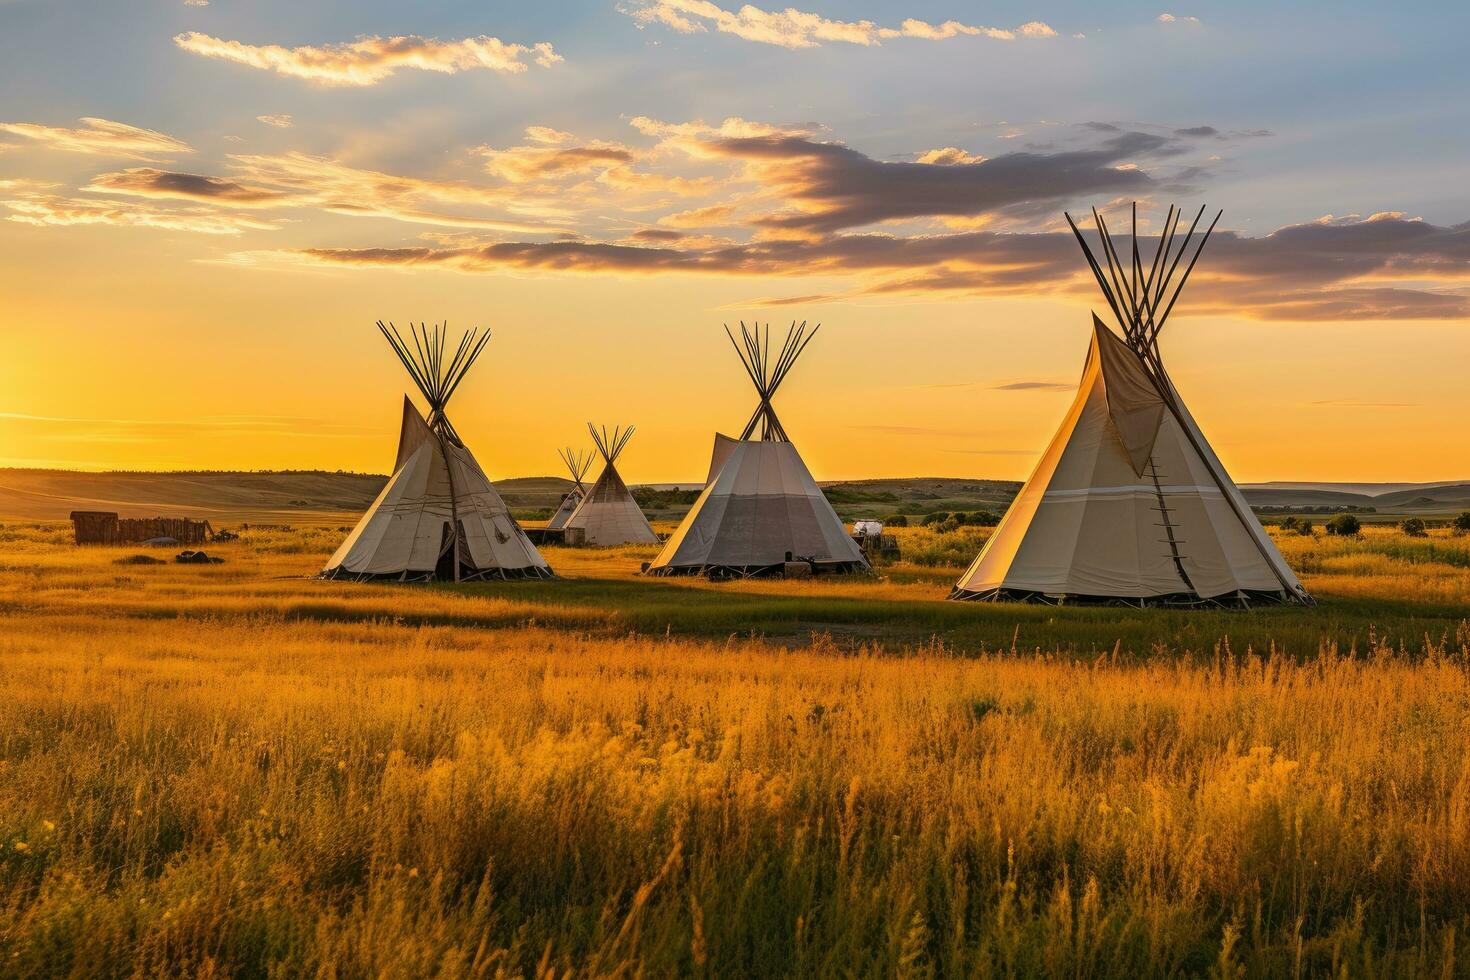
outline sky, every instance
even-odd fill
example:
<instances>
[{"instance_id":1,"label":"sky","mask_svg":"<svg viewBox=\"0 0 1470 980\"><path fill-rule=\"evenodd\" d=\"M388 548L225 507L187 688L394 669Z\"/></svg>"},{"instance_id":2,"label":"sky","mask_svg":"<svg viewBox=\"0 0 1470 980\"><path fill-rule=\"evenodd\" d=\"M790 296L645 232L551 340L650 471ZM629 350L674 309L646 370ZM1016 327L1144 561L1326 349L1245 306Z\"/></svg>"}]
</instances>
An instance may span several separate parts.
<instances>
[{"instance_id":1,"label":"sky","mask_svg":"<svg viewBox=\"0 0 1470 980\"><path fill-rule=\"evenodd\" d=\"M757 402L722 325L823 325L775 400L784 425L818 479L919 476L1024 479L1068 408L1102 298L1062 215L1102 210L1117 234L1137 201L1142 248L1151 249L1171 204L1222 216L1161 337L1166 364L1199 422L1236 480L1428 481L1470 478L1470 183L1463 178L1470 136L1465 6L1343 3L818 2L756 7L715 0L560 0L556 3L219 0L0 0L0 465L98 469L389 469L408 377L374 327L376 319L489 328L493 338L449 408L456 427L493 479L558 473L557 447L590 448L586 422L638 426L619 468L633 482L692 482L703 476L714 431L738 432Z\"/></svg>"}]
</instances>

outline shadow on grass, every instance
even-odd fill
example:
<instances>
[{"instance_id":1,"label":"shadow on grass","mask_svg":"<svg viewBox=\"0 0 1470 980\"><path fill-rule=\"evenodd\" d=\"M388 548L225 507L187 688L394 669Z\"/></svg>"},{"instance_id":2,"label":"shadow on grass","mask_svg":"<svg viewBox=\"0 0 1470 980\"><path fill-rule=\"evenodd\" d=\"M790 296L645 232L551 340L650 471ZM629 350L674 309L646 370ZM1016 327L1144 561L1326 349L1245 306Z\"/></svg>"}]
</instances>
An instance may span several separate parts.
<instances>
[{"instance_id":1,"label":"shadow on grass","mask_svg":"<svg viewBox=\"0 0 1470 980\"><path fill-rule=\"evenodd\" d=\"M622 628L646 634L666 633L707 638L752 634L792 645L805 644L813 634L829 633L843 646L865 645L896 652L937 641L957 653L1016 649L1084 656L1118 652L1123 655L1180 654L1213 655L1217 645L1226 644L1235 652L1275 650L1293 656L1314 656L1327 644L1345 653L1368 648L1370 637L1415 651L1454 633L1468 612L1460 607L1390 601L1324 598L1316 608L1270 607L1245 611L1203 610L1144 610L1098 607L1063 608L1027 605L950 602L939 591L933 599L823 594L784 595L741 590L738 583L686 585L655 578L572 578L553 583L504 583L435 587L512 600L520 606L546 609L545 625Z\"/></svg>"}]
</instances>

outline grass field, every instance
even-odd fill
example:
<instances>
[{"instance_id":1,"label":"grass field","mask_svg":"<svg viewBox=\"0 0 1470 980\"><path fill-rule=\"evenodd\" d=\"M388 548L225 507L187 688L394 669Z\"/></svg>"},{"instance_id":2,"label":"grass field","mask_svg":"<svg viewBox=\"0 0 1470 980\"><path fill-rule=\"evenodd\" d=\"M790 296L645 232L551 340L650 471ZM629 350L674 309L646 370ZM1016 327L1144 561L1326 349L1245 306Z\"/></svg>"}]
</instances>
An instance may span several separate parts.
<instances>
[{"instance_id":1,"label":"grass field","mask_svg":"<svg viewBox=\"0 0 1470 980\"><path fill-rule=\"evenodd\" d=\"M711 583L638 577L652 549L548 550L560 581L460 587L357 586L309 579L339 538L334 529L258 533L211 549L227 560L219 566L119 565L134 549L75 549L62 525L7 525L0 540L0 976L831 976L1466 975L1470 966L1470 574L1470 537L1412 538L1374 527L1358 540L1281 536L1280 546L1322 603L1317 609L1200 613L984 606L941 601L986 532L901 532L908 560L867 581Z\"/></svg>"}]
</instances>

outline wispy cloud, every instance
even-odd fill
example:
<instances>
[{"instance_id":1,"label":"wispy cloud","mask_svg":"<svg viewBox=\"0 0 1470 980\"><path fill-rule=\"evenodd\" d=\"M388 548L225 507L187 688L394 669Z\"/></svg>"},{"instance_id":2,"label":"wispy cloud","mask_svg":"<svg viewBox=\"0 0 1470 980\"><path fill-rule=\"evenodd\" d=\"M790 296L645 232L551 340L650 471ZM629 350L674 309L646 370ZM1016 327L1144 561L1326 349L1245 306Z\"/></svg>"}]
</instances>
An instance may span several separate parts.
<instances>
[{"instance_id":1,"label":"wispy cloud","mask_svg":"<svg viewBox=\"0 0 1470 980\"><path fill-rule=\"evenodd\" d=\"M288 129L293 127L294 122L292 115L288 114L265 114L256 116L257 121L274 128Z\"/></svg>"},{"instance_id":2,"label":"wispy cloud","mask_svg":"<svg viewBox=\"0 0 1470 980\"><path fill-rule=\"evenodd\" d=\"M816 47L825 42L837 42L871 47L889 39L906 38L944 40L962 36L980 36L1000 40L1053 37L1057 32L1043 22L1033 20L1013 30L971 25L952 20L937 24L911 18L905 20L897 27L882 27L871 21L840 21L792 8L779 11L769 11L747 4L736 10L727 10L708 0L644 0L620 7L642 27L658 24L683 34L701 33L711 28L749 41L796 49Z\"/></svg>"},{"instance_id":3,"label":"wispy cloud","mask_svg":"<svg viewBox=\"0 0 1470 980\"><path fill-rule=\"evenodd\" d=\"M479 69L505 73L526 72L529 62L547 68L563 60L550 43L540 42L529 46L504 42L490 35L447 41L410 35L389 37L363 36L352 42L314 46L254 45L189 31L173 38L179 48L202 56L229 61L327 85L372 86L392 76L400 70L409 69L451 74Z\"/></svg>"},{"instance_id":4,"label":"wispy cloud","mask_svg":"<svg viewBox=\"0 0 1470 980\"><path fill-rule=\"evenodd\" d=\"M276 223L249 216L211 212L163 209L131 202L107 201L47 195L34 195L0 200L0 207L9 210L8 220L35 226L101 225L144 228L217 235L235 235L252 230L275 230Z\"/></svg>"},{"instance_id":5,"label":"wispy cloud","mask_svg":"<svg viewBox=\"0 0 1470 980\"><path fill-rule=\"evenodd\" d=\"M239 206L272 206L292 203L297 196L288 192L250 186L217 177L159 170L154 168L132 168L123 171L99 174L83 190L93 192L227 204Z\"/></svg>"},{"instance_id":6,"label":"wispy cloud","mask_svg":"<svg viewBox=\"0 0 1470 980\"><path fill-rule=\"evenodd\" d=\"M85 154L150 159L192 153L193 149L184 142L162 133L96 117L82 117L80 128L53 127L39 124L12 122L0 123L0 132L20 137L54 149Z\"/></svg>"},{"instance_id":7,"label":"wispy cloud","mask_svg":"<svg viewBox=\"0 0 1470 980\"><path fill-rule=\"evenodd\" d=\"M947 235L838 234L818 239L767 239L715 247L641 246L602 242L506 242L456 248L305 249L292 254L304 261L351 267L436 268L475 273L515 270L633 275L705 274L777 276L849 276L860 282L851 292L808 297L812 302L897 293L928 297L998 295L1023 296L1062 291L1086 298L1094 293L1070 234L973 232ZM1470 298L1459 292L1383 284L1393 278L1457 287L1470 260L1470 225L1447 228L1393 217L1330 225L1288 226L1262 238L1247 238L1230 231L1216 231L1206 258L1191 280L1186 309L1194 313L1229 313L1270 320L1435 319L1470 317Z\"/></svg>"},{"instance_id":8,"label":"wispy cloud","mask_svg":"<svg viewBox=\"0 0 1470 980\"><path fill-rule=\"evenodd\" d=\"M1159 14L1156 21L1165 24L1174 24L1197 25L1201 23L1197 17L1193 16L1177 15L1167 12Z\"/></svg>"},{"instance_id":9,"label":"wispy cloud","mask_svg":"<svg viewBox=\"0 0 1470 980\"><path fill-rule=\"evenodd\" d=\"M1016 381L993 386L993 390L1002 391L1032 391L1063 392L1076 390L1076 383L1065 383L1041 381Z\"/></svg>"}]
</instances>

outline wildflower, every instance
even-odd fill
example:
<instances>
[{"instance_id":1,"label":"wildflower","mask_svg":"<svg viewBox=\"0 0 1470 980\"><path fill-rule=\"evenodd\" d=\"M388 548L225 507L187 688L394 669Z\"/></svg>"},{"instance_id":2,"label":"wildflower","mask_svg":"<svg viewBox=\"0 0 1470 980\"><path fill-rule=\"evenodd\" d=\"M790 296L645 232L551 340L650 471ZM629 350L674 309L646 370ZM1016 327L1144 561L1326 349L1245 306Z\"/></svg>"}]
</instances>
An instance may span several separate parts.
<instances>
[{"instance_id":1,"label":"wildflower","mask_svg":"<svg viewBox=\"0 0 1470 980\"><path fill-rule=\"evenodd\" d=\"M133 812L135 816L141 817L143 814L143 810L140 808L135 808Z\"/></svg>"},{"instance_id":2,"label":"wildflower","mask_svg":"<svg viewBox=\"0 0 1470 980\"><path fill-rule=\"evenodd\" d=\"M17 840L14 844L14 849L18 852L24 853L30 849L26 842Z\"/></svg>"},{"instance_id":3,"label":"wildflower","mask_svg":"<svg viewBox=\"0 0 1470 980\"><path fill-rule=\"evenodd\" d=\"M345 760L339 760L337 764L337 769L340 771L346 769L347 765Z\"/></svg>"},{"instance_id":4,"label":"wildflower","mask_svg":"<svg viewBox=\"0 0 1470 980\"><path fill-rule=\"evenodd\" d=\"M419 874L419 871L417 867L414 867L409 870L408 874L410 878L417 878Z\"/></svg>"},{"instance_id":5,"label":"wildflower","mask_svg":"<svg viewBox=\"0 0 1470 980\"><path fill-rule=\"evenodd\" d=\"M56 828L56 824L49 820L43 820L42 823L43 829L48 833L54 832Z\"/></svg>"}]
</instances>

